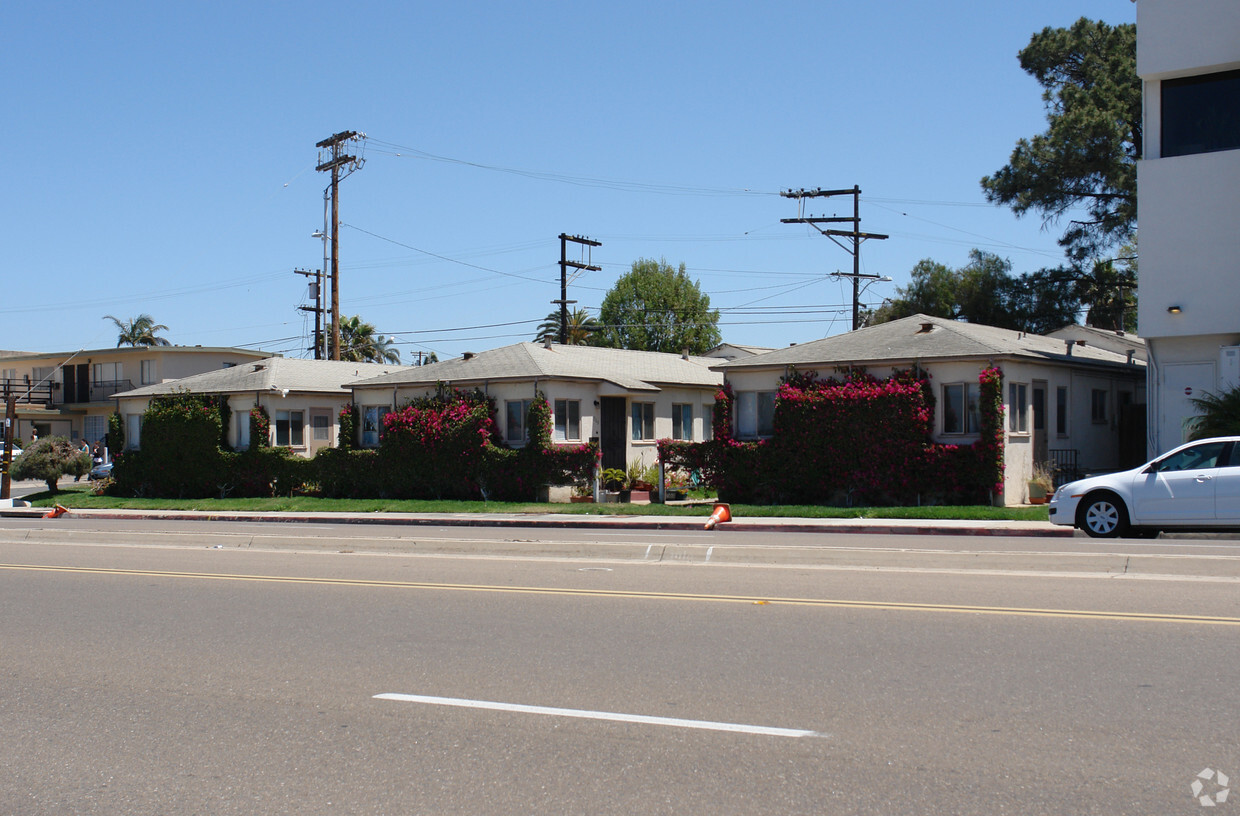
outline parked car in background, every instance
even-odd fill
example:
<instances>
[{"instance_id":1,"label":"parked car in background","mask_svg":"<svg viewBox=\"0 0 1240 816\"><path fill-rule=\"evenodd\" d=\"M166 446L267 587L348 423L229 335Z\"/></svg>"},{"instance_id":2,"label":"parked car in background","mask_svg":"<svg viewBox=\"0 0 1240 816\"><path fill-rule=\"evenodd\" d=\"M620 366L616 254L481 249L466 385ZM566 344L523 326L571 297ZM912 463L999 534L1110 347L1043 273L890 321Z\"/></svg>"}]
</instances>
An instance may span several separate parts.
<instances>
[{"instance_id":1,"label":"parked car in background","mask_svg":"<svg viewBox=\"0 0 1240 816\"><path fill-rule=\"evenodd\" d=\"M88 476L91 480L109 478L113 467L113 462L96 464L90 471Z\"/></svg>"},{"instance_id":2,"label":"parked car in background","mask_svg":"<svg viewBox=\"0 0 1240 816\"><path fill-rule=\"evenodd\" d=\"M1075 526L1092 537L1122 537L1130 534L1150 535L1166 529L1193 530L1240 529L1240 435L1199 440L1181 446L1137 468L1121 472L1092 477L1068 483L1057 489L1049 504L1050 521L1055 524Z\"/></svg>"}]
</instances>

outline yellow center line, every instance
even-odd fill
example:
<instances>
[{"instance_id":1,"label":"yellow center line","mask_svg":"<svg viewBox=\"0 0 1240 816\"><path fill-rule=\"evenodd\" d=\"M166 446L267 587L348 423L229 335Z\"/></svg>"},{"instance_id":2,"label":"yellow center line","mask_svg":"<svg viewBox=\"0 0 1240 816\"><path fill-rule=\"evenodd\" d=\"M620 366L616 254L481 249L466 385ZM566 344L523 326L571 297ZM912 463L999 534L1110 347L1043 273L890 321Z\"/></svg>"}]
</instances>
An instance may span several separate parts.
<instances>
[{"instance_id":1,"label":"yellow center line","mask_svg":"<svg viewBox=\"0 0 1240 816\"><path fill-rule=\"evenodd\" d=\"M1240 618L1215 616L1093 610L1056 609L833 599L742 595L698 594L694 593L517 586L305 577L56 566L50 565L0 564L0 570L167 578L356 587L435 590L621 599L647 599L853 609L936 612L1035 617L1047 617L1134 622L1160 622L1240 626Z\"/></svg>"}]
</instances>

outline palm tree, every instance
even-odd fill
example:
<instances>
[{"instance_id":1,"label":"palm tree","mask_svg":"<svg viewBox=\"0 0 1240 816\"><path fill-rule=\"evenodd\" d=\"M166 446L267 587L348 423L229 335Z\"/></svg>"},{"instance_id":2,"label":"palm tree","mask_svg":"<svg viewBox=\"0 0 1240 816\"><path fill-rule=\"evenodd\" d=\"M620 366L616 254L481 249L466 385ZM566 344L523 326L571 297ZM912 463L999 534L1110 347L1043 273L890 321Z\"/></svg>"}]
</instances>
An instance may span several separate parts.
<instances>
[{"instance_id":1,"label":"palm tree","mask_svg":"<svg viewBox=\"0 0 1240 816\"><path fill-rule=\"evenodd\" d=\"M1206 393L1190 400L1202 414L1193 419L1192 440L1240 434L1240 386L1219 394Z\"/></svg>"},{"instance_id":2,"label":"palm tree","mask_svg":"<svg viewBox=\"0 0 1240 816\"><path fill-rule=\"evenodd\" d=\"M355 315L340 320L340 360L353 362L400 363L400 352L393 347L394 342L392 338L376 335L374 326L361 320L359 316Z\"/></svg>"},{"instance_id":3,"label":"palm tree","mask_svg":"<svg viewBox=\"0 0 1240 816\"><path fill-rule=\"evenodd\" d=\"M112 320L119 332L117 347L128 345L136 347L141 346L166 346L171 345L167 339L158 336L156 332L168 330L168 326L155 323L153 317L147 314L140 314L139 316L123 321L108 314L104 319Z\"/></svg>"},{"instance_id":4,"label":"palm tree","mask_svg":"<svg viewBox=\"0 0 1240 816\"><path fill-rule=\"evenodd\" d=\"M599 330L599 326L585 310L580 308L574 308L568 315L567 325L568 345L586 345L591 335ZM559 342L560 336L560 311L551 312L544 322L539 325L535 342Z\"/></svg>"}]
</instances>

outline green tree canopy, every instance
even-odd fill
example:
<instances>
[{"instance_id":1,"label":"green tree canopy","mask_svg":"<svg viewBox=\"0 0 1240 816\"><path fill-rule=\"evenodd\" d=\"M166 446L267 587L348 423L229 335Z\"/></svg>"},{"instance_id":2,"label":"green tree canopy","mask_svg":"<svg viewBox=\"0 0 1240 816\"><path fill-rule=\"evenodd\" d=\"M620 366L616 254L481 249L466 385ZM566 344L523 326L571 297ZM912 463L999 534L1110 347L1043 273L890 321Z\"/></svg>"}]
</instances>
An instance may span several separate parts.
<instances>
[{"instance_id":1,"label":"green tree canopy","mask_svg":"<svg viewBox=\"0 0 1240 816\"><path fill-rule=\"evenodd\" d=\"M1131 24L1111 25L1082 18L1068 28L1047 28L1035 35L1019 56L1021 67L1042 85L1048 123L1046 132L1018 141L1007 165L980 182L989 201L1010 206L1020 216L1032 210L1040 213L1048 224L1074 209L1083 208L1088 218L1072 221L1059 241L1075 264L1106 255L1105 250L1129 238L1136 225L1136 162L1142 151L1142 87L1136 73L1136 26Z\"/></svg>"},{"instance_id":2,"label":"green tree canopy","mask_svg":"<svg viewBox=\"0 0 1240 816\"><path fill-rule=\"evenodd\" d=\"M701 292L699 284L688 276L683 262L676 270L662 260L639 259L632 264L631 270L620 278L604 298L600 311L600 329L592 336L591 344L599 346L676 353L688 349L691 353L700 354L719 344L722 338L717 327L719 312L711 309L709 296Z\"/></svg>"},{"instance_id":3,"label":"green tree canopy","mask_svg":"<svg viewBox=\"0 0 1240 816\"><path fill-rule=\"evenodd\" d=\"M127 319L123 321L111 315L106 315L103 319L112 320L119 332L117 347L127 345L135 347L144 346L169 346L170 342L156 333L163 331L167 331L169 327L162 324L156 324L151 316L147 314L141 314L136 317Z\"/></svg>"},{"instance_id":4,"label":"green tree canopy","mask_svg":"<svg viewBox=\"0 0 1240 816\"><path fill-rule=\"evenodd\" d=\"M568 314L567 327L568 345L584 345L588 344L593 334L599 330L599 325L584 309L574 308ZM560 312L557 310L550 313L547 317L539 326L535 338L535 342L559 342L560 336Z\"/></svg>"},{"instance_id":5,"label":"green tree canopy","mask_svg":"<svg viewBox=\"0 0 1240 816\"><path fill-rule=\"evenodd\" d=\"M896 289L897 297L868 315L868 323L879 323L920 313L957 320L1041 334L1075 323L1081 304L1076 294L1074 272L1062 269L1044 270L1013 277L1010 260L974 248L970 253L970 262L958 270L928 259L920 261L912 271L909 286Z\"/></svg>"},{"instance_id":6,"label":"green tree canopy","mask_svg":"<svg viewBox=\"0 0 1240 816\"><path fill-rule=\"evenodd\" d=\"M68 439L59 435L39 440L29 447L11 464L10 476L15 480L38 479L44 481L52 493L57 493L59 477L66 475L83 476L88 474L92 466L91 457Z\"/></svg>"}]
</instances>

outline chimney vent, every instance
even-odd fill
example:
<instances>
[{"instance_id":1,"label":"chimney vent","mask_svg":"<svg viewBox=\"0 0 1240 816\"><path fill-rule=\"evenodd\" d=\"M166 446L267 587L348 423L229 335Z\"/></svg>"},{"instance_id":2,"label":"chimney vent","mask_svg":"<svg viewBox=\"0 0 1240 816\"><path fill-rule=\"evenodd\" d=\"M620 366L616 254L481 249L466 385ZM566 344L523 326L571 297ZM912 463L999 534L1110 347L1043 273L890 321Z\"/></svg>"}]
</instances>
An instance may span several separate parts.
<instances>
[{"instance_id":1,"label":"chimney vent","mask_svg":"<svg viewBox=\"0 0 1240 816\"><path fill-rule=\"evenodd\" d=\"M462 358L465 361L469 361L475 357L475 353L471 351L467 351L463 353Z\"/></svg>"}]
</instances>

